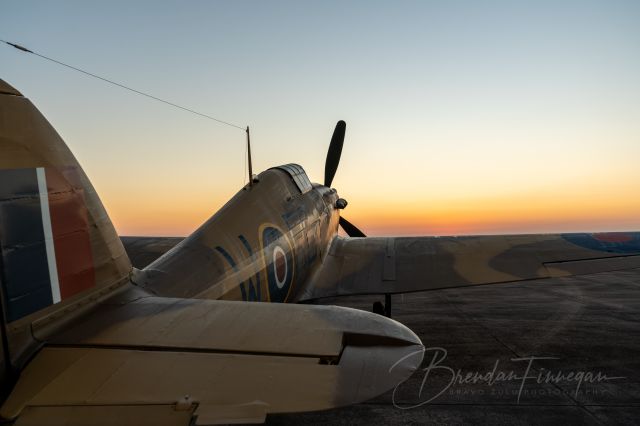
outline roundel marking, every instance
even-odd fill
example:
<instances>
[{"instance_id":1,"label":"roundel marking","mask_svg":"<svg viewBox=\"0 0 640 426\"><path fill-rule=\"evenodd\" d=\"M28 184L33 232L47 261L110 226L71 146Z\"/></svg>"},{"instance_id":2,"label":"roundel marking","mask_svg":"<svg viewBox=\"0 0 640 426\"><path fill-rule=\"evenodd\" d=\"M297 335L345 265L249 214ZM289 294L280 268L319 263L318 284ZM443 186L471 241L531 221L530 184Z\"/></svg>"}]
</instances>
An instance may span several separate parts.
<instances>
[{"instance_id":1,"label":"roundel marking","mask_svg":"<svg viewBox=\"0 0 640 426\"><path fill-rule=\"evenodd\" d=\"M574 244L588 249L613 253L628 254L634 254L640 252L640 233L634 232L628 233L589 233L561 234L564 239Z\"/></svg>"},{"instance_id":2,"label":"roundel marking","mask_svg":"<svg viewBox=\"0 0 640 426\"><path fill-rule=\"evenodd\" d=\"M269 299L272 302L285 302L290 292L292 286L294 275L294 256L292 244L286 235L277 227L271 224L265 224L260 227L259 234L265 266Z\"/></svg>"},{"instance_id":3,"label":"roundel marking","mask_svg":"<svg viewBox=\"0 0 640 426\"><path fill-rule=\"evenodd\" d=\"M284 286L288 273L288 264L286 259L286 255L283 249L279 246L275 246L273 250L273 262L274 274L277 286L280 290Z\"/></svg>"}]
</instances>

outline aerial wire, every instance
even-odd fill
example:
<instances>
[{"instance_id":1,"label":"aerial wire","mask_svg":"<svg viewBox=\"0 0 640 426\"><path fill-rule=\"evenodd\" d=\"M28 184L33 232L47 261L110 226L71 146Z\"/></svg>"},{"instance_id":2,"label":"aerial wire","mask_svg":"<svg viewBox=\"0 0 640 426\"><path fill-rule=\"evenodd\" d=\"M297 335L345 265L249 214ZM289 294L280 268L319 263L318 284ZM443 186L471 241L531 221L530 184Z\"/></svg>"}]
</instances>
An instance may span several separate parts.
<instances>
[{"instance_id":1,"label":"aerial wire","mask_svg":"<svg viewBox=\"0 0 640 426\"><path fill-rule=\"evenodd\" d=\"M0 39L0 41L6 44L24 52L29 53L49 61L76 71L119 87L134 93L160 102L179 109L189 112L225 125L239 129L246 132L248 128L237 125L214 117L197 111L157 97L147 93L137 90L125 85L81 69L35 52L20 45L3 40Z\"/></svg>"}]
</instances>

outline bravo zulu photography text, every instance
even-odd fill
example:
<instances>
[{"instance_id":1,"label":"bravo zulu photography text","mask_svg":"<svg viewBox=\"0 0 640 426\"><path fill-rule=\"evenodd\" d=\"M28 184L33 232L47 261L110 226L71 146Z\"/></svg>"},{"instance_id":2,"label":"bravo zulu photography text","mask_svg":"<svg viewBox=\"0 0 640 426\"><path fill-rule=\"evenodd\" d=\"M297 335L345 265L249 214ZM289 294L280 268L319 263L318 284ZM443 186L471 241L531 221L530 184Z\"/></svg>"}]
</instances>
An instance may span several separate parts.
<instances>
[{"instance_id":1,"label":"bravo zulu photography text","mask_svg":"<svg viewBox=\"0 0 640 426\"><path fill-rule=\"evenodd\" d=\"M415 373L421 381L417 390L418 401L402 402L398 396L402 390L404 396L413 391L411 381L398 385L394 390L392 396L394 405L401 409L409 409L436 402L447 394L452 395L479 395L513 396L518 404L537 386L539 394L541 386L548 385L545 392L560 395L565 393L577 398L580 392L588 385L592 386L611 381L622 380L627 377L608 375L604 371L575 370L554 370L540 366L560 359L553 357L531 356L509 358L510 363L516 368L505 369L501 367L501 362L498 358L490 369L480 371L456 369L447 363L447 350L440 347L430 347L425 349L423 368ZM420 355L423 351L417 351L406 356L396 362L389 371L397 367L406 359ZM417 396L410 393L411 400Z\"/></svg>"}]
</instances>

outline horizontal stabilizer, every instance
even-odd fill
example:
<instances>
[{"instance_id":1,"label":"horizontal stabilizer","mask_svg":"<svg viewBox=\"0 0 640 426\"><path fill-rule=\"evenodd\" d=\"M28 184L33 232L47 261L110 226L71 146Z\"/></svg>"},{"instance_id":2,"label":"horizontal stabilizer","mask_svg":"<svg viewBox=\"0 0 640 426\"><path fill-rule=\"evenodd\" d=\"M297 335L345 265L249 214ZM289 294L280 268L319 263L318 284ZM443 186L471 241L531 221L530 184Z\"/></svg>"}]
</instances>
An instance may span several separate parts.
<instances>
[{"instance_id":1,"label":"horizontal stabilizer","mask_svg":"<svg viewBox=\"0 0 640 426\"><path fill-rule=\"evenodd\" d=\"M408 378L421 362L423 346L415 334L399 323L381 316L357 310L328 306L293 305L150 297L130 298L119 296L61 333L52 336L38 335L47 343L23 372L18 383L1 410L2 417L9 418L51 407L74 407L87 412L89 406L161 406L187 409L200 419L198 424L229 423L234 417L246 421L262 421L267 414L320 410L364 401L385 392Z\"/></svg>"}]
</instances>

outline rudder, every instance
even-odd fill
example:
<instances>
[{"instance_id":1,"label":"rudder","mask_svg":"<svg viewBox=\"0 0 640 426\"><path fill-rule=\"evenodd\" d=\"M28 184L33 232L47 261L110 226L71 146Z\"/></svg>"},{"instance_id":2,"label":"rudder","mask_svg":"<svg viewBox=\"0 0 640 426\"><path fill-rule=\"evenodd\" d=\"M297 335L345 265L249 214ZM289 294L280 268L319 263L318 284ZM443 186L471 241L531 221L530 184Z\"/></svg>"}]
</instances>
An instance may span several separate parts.
<instances>
[{"instance_id":1,"label":"rudder","mask_svg":"<svg viewBox=\"0 0 640 426\"><path fill-rule=\"evenodd\" d=\"M0 80L0 284L2 291L5 327L8 326L10 357L15 361L27 348L31 337L26 330L36 321L57 311L59 306L72 312L74 303L86 296L126 282L131 272L131 265L117 233L91 183L69 149L54 129L32 103L4 81ZM24 344L17 341L13 335L23 336Z\"/></svg>"}]
</instances>

